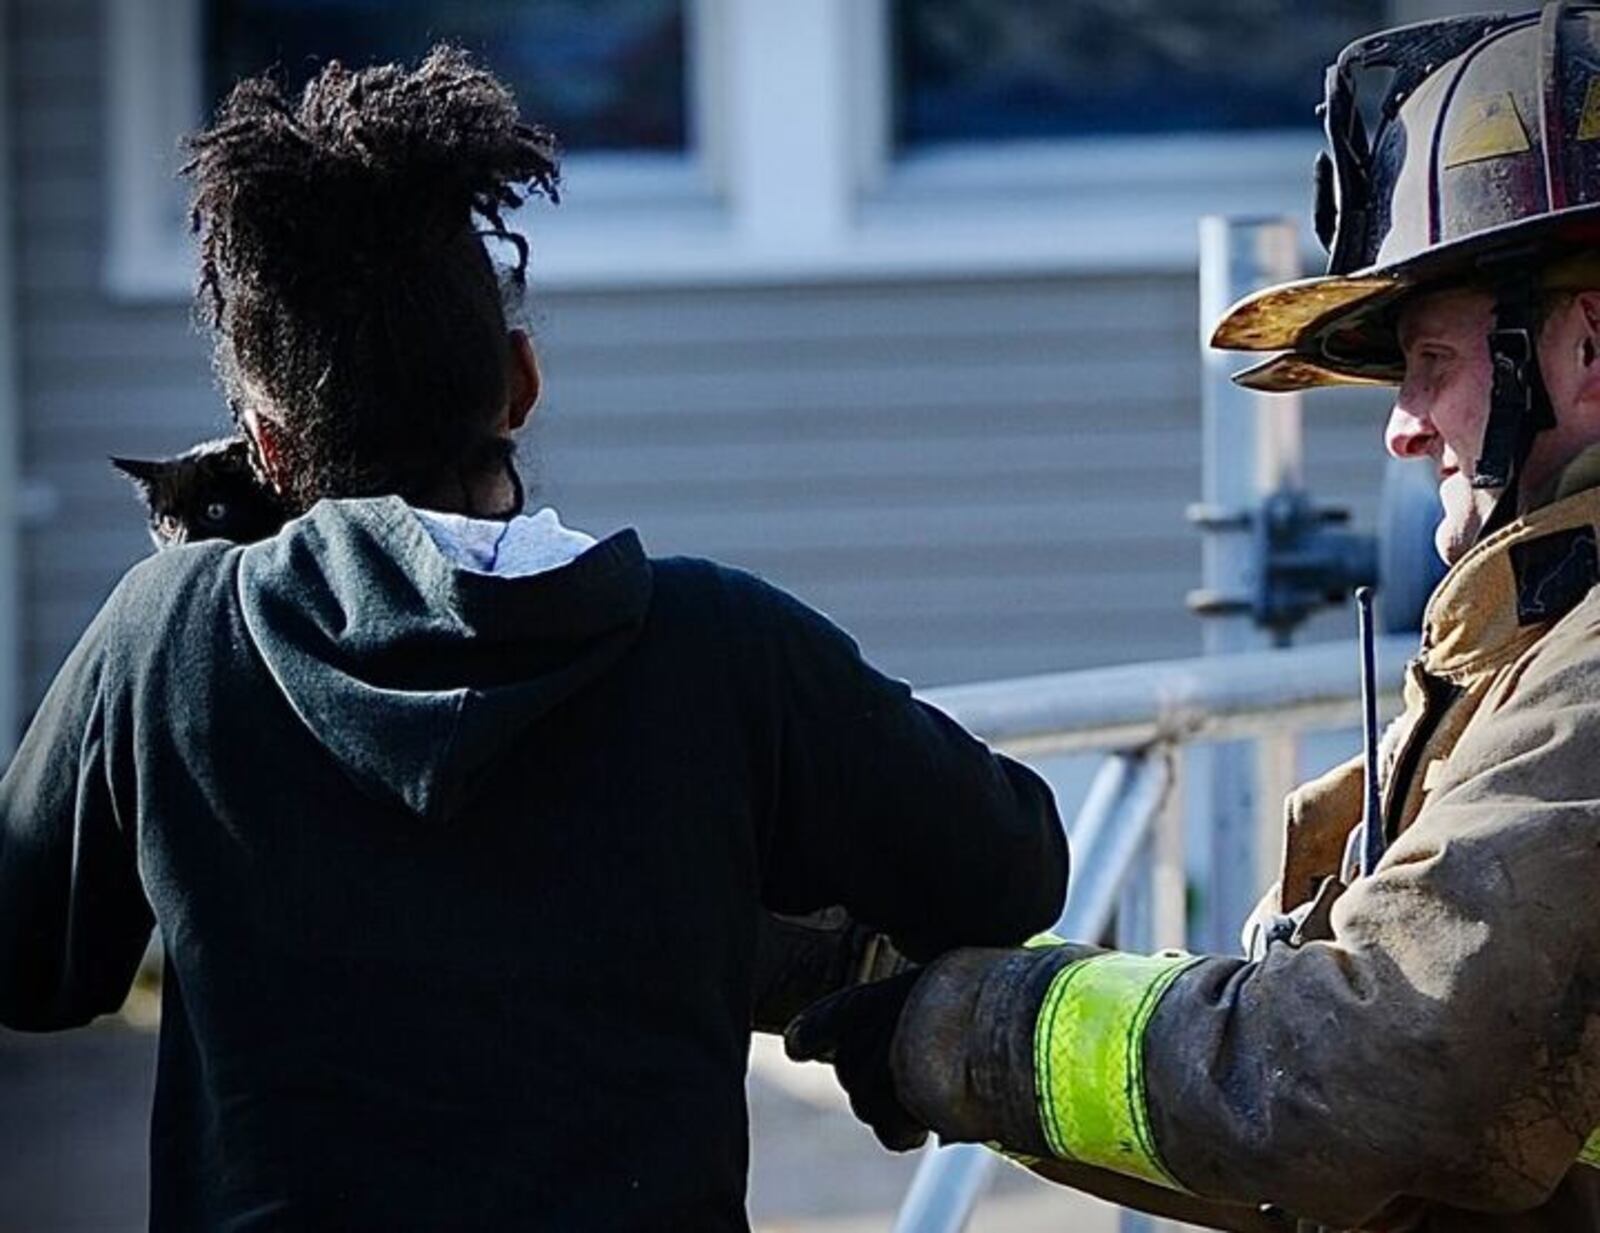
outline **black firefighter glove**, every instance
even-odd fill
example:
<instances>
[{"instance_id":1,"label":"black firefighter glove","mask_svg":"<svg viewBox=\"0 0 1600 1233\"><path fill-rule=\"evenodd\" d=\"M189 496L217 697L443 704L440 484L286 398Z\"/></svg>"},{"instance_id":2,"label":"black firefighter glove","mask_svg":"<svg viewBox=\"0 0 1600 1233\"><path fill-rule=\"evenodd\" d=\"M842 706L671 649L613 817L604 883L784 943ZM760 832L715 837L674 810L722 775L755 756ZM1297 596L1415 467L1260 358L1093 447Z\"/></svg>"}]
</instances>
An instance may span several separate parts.
<instances>
[{"instance_id":1,"label":"black firefighter glove","mask_svg":"<svg viewBox=\"0 0 1600 1233\"><path fill-rule=\"evenodd\" d=\"M757 1032L780 1034L798 1014L831 993L905 971L911 964L883 934L853 919L841 906L802 916L783 915L764 911L758 914L753 992L752 1025Z\"/></svg>"},{"instance_id":2,"label":"black firefighter glove","mask_svg":"<svg viewBox=\"0 0 1600 1233\"><path fill-rule=\"evenodd\" d=\"M785 1049L791 1060L830 1062L857 1118L870 1127L883 1145L891 1151L907 1151L923 1146L929 1129L908 1112L897 1096L891 1066L891 1050L901 1014L920 973L913 969L891 978L846 989L821 1000L793 1021L785 1032Z\"/></svg>"},{"instance_id":3,"label":"black firefighter glove","mask_svg":"<svg viewBox=\"0 0 1600 1233\"><path fill-rule=\"evenodd\" d=\"M905 1150L921 1143L928 1131L946 1141L988 1143L1028 1157L1052 1153L1040 1122L1035 1079L1035 1035L1040 1007L1057 973L1075 960L1098 952L1089 947L1061 945L1036 948L963 948L950 951L918 971L848 991L822 1001L791 1024L786 1040L790 1057L832 1060L855 1111L890 1149Z\"/></svg>"}]
</instances>

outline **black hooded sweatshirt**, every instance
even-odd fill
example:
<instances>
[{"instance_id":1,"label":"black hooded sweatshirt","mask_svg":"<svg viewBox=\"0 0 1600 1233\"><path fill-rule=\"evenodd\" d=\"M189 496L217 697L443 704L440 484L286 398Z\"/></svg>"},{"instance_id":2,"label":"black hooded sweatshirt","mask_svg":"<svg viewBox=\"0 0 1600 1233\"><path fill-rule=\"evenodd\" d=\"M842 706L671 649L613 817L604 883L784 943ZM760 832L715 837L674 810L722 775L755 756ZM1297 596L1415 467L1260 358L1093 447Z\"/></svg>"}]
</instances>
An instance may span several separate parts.
<instances>
[{"instance_id":1,"label":"black hooded sweatshirt","mask_svg":"<svg viewBox=\"0 0 1600 1233\"><path fill-rule=\"evenodd\" d=\"M696 559L648 560L629 531L544 574L507 579L454 568L400 500L325 501L274 539L247 548L204 543L154 555L126 575L62 668L0 786L0 1023L32 1031L76 1026L121 1004L153 924L168 954L152 1137L152 1228L159 1230L743 1230L747 1135L744 1095L756 915L842 905L923 956L957 944L1012 944L1053 920L1065 892L1066 848L1046 785L863 663L852 641L814 611L751 576Z\"/></svg>"}]
</instances>

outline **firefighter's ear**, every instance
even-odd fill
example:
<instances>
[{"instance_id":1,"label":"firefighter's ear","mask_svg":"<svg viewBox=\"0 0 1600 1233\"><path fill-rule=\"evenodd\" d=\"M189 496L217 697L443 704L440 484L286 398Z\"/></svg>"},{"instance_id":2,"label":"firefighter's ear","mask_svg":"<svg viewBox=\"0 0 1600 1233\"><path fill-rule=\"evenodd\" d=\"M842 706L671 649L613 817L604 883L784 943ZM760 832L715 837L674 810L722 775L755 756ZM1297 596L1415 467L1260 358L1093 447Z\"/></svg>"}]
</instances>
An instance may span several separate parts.
<instances>
[{"instance_id":1,"label":"firefighter's ear","mask_svg":"<svg viewBox=\"0 0 1600 1233\"><path fill-rule=\"evenodd\" d=\"M1600 430L1600 290L1569 293L1550 307L1539 341L1540 363L1552 407L1560 420L1574 414Z\"/></svg>"},{"instance_id":2,"label":"firefighter's ear","mask_svg":"<svg viewBox=\"0 0 1600 1233\"><path fill-rule=\"evenodd\" d=\"M1594 370L1600 351L1600 291L1585 291L1576 294L1573 299L1573 305L1578 315L1581 334L1579 342L1579 366L1586 370Z\"/></svg>"},{"instance_id":3,"label":"firefighter's ear","mask_svg":"<svg viewBox=\"0 0 1600 1233\"><path fill-rule=\"evenodd\" d=\"M1572 374L1570 403L1600 412L1600 291L1580 291L1573 296L1568 311L1569 346L1571 358L1569 370Z\"/></svg>"}]
</instances>

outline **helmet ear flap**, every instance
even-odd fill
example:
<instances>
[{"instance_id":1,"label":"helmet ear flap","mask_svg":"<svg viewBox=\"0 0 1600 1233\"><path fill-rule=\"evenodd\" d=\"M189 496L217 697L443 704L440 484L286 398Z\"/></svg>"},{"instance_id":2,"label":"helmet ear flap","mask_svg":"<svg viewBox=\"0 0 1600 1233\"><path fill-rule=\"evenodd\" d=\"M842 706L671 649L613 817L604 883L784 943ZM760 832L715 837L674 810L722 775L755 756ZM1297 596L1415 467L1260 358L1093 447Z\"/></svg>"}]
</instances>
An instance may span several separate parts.
<instances>
[{"instance_id":1,"label":"helmet ear flap","mask_svg":"<svg viewBox=\"0 0 1600 1233\"><path fill-rule=\"evenodd\" d=\"M1337 231L1338 215L1338 205L1335 183L1335 171L1332 159L1325 150L1318 153L1313 168L1314 192L1313 221L1315 233L1324 250L1331 255Z\"/></svg>"}]
</instances>

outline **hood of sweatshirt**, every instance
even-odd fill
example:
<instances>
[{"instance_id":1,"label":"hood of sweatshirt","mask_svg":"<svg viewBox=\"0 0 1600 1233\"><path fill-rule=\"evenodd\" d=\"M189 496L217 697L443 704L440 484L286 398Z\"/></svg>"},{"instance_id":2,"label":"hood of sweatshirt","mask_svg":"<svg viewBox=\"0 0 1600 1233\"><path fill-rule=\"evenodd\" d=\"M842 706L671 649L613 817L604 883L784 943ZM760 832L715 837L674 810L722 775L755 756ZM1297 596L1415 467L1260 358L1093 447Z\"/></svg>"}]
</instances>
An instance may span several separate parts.
<instances>
[{"instance_id":1,"label":"hood of sweatshirt","mask_svg":"<svg viewBox=\"0 0 1600 1233\"><path fill-rule=\"evenodd\" d=\"M396 497L321 502L274 538L244 548L240 562L240 598L248 634L284 696L317 741L364 790L430 820L450 817L484 767L526 736L527 728L600 676L629 649L643 625L651 594L651 567L634 532L624 531L593 546L567 564L529 577L503 577L461 569L445 557L408 505Z\"/></svg>"}]
</instances>

